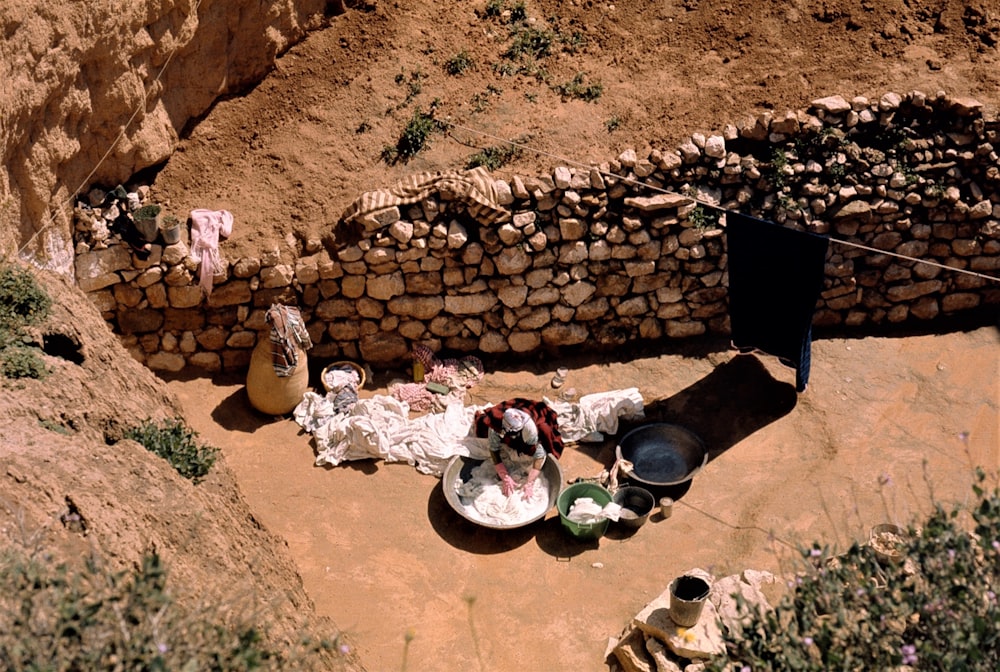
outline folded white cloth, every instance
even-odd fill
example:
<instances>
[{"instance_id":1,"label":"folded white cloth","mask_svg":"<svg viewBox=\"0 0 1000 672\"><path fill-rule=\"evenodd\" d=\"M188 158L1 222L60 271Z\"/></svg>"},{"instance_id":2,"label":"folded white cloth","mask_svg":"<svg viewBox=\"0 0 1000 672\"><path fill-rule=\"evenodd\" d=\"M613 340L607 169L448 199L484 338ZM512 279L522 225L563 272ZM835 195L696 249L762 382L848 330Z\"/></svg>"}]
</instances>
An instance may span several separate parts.
<instances>
[{"instance_id":1,"label":"folded white cloth","mask_svg":"<svg viewBox=\"0 0 1000 672\"><path fill-rule=\"evenodd\" d=\"M618 521L620 517L621 506L611 501L603 507L590 497L580 497L575 500L568 510L566 518L571 521L580 524L593 524L607 519Z\"/></svg>"}]
</instances>

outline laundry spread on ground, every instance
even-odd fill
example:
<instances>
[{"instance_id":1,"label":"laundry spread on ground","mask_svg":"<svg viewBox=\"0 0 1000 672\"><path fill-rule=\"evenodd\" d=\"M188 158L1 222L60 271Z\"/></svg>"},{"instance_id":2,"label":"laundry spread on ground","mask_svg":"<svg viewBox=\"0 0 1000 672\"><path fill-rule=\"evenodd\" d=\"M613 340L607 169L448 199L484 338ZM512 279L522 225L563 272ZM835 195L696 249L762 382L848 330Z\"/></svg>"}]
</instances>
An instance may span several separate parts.
<instances>
[{"instance_id":1,"label":"laundry spread on ground","mask_svg":"<svg viewBox=\"0 0 1000 672\"><path fill-rule=\"evenodd\" d=\"M544 515L550 507L550 486L545 478L536 479L531 498L525 498L523 488L519 488L509 496L504 495L493 464L490 460L485 460L471 471L469 480L463 482L459 475L451 485L457 493L464 512L470 518L479 522L495 525L515 525L527 522ZM527 463L507 459L505 461L509 473L516 482L523 483L530 467L530 458Z\"/></svg>"},{"instance_id":2,"label":"laundry spread on ground","mask_svg":"<svg viewBox=\"0 0 1000 672\"><path fill-rule=\"evenodd\" d=\"M389 395L376 395L368 399L359 399L347 412L334 407L335 394L307 392L292 413L296 422L313 437L316 453L316 464L336 466L346 461L375 458L391 462L406 462L422 473L441 477L452 456L461 455L481 459L488 458L488 439L475 437L473 427L476 413L493 405L466 406L460 401L451 401L443 412L429 413L410 419L410 405ZM583 396L578 402L544 401L555 412L560 432L565 440L603 440L603 432L615 433L620 419L631 420L644 418L643 398L636 387Z\"/></svg>"}]
</instances>

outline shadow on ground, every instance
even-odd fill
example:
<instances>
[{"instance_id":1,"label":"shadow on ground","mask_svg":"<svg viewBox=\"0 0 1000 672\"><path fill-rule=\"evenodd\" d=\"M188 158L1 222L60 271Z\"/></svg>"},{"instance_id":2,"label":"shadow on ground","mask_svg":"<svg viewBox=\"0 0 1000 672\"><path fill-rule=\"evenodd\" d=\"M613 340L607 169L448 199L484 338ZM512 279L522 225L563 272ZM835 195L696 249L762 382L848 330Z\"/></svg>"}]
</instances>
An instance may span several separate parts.
<instances>
[{"instance_id":1,"label":"shadow on ground","mask_svg":"<svg viewBox=\"0 0 1000 672\"><path fill-rule=\"evenodd\" d=\"M427 509L428 519L436 533L451 546L467 552L482 555L488 555L506 552L522 546L532 538L541 522L508 530L498 530L478 525L460 516L449 504L440 485L436 485L431 491L428 498Z\"/></svg>"},{"instance_id":2,"label":"shadow on ground","mask_svg":"<svg viewBox=\"0 0 1000 672\"><path fill-rule=\"evenodd\" d=\"M717 367L707 376L670 397L650 403L645 408L645 420L623 423L618 436L640 425L655 422L662 422L680 425L692 431L702 439L711 461L748 436L789 413L796 406L797 394L792 384L776 380L753 354L736 357Z\"/></svg>"}]
</instances>

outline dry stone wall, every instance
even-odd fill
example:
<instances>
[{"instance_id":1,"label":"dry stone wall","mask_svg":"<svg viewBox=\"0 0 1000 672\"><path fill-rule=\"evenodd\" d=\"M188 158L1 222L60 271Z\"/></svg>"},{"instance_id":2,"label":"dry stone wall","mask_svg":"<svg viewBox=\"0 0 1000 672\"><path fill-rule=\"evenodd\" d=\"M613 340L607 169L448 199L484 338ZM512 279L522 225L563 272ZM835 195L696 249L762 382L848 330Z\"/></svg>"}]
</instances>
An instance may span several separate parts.
<instances>
[{"instance_id":1,"label":"dry stone wall","mask_svg":"<svg viewBox=\"0 0 1000 672\"><path fill-rule=\"evenodd\" d=\"M326 240L299 240L293 248L265 250L257 257L226 260L209 296L200 290L186 243L153 246L151 257L139 262L122 244L94 245L93 228L100 211L78 208L77 279L137 359L154 369L175 371L188 367L210 371L246 367L255 341L266 333L265 312L273 302L299 306L314 343L313 358L362 360L375 365L402 364L418 341L440 351L506 357L559 349L607 349L633 342L728 333L725 210L737 210L790 227L832 236L815 325L850 329L928 321L950 315L994 313L1000 299L1000 219L1000 160L996 149L1000 121L985 117L978 101L913 91L905 95L887 93L878 100L835 96L814 100L807 109L745 118L712 135L695 134L674 150L655 150L644 158L629 150L600 167L556 167L551 174L495 181L499 200L512 214L505 224L481 224L469 215L463 202L435 193L415 205L385 208L362 219L350 239L343 228Z\"/></svg>"}]
</instances>

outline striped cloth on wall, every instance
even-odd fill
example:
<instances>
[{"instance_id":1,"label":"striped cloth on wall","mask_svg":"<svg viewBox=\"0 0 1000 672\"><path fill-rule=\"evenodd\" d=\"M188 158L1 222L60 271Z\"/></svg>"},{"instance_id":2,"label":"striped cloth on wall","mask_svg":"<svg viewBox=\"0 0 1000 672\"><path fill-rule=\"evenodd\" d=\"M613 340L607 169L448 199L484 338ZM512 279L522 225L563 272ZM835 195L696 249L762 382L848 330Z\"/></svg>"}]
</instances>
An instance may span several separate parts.
<instances>
[{"instance_id":1,"label":"striped cloth on wall","mask_svg":"<svg viewBox=\"0 0 1000 672\"><path fill-rule=\"evenodd\" d=\"M365 192L345 209L341 217L341 223L347 223L353 220L361 220L366 216L390 207L417 203L437 192L443 201L460 200L467 205L469 215L483 224L493 224L510 218L510 212L498 202L494 179L483 166L463 171L441 171L417 173L404 178L388 189Z\"/></svg>"}]
</instances>

